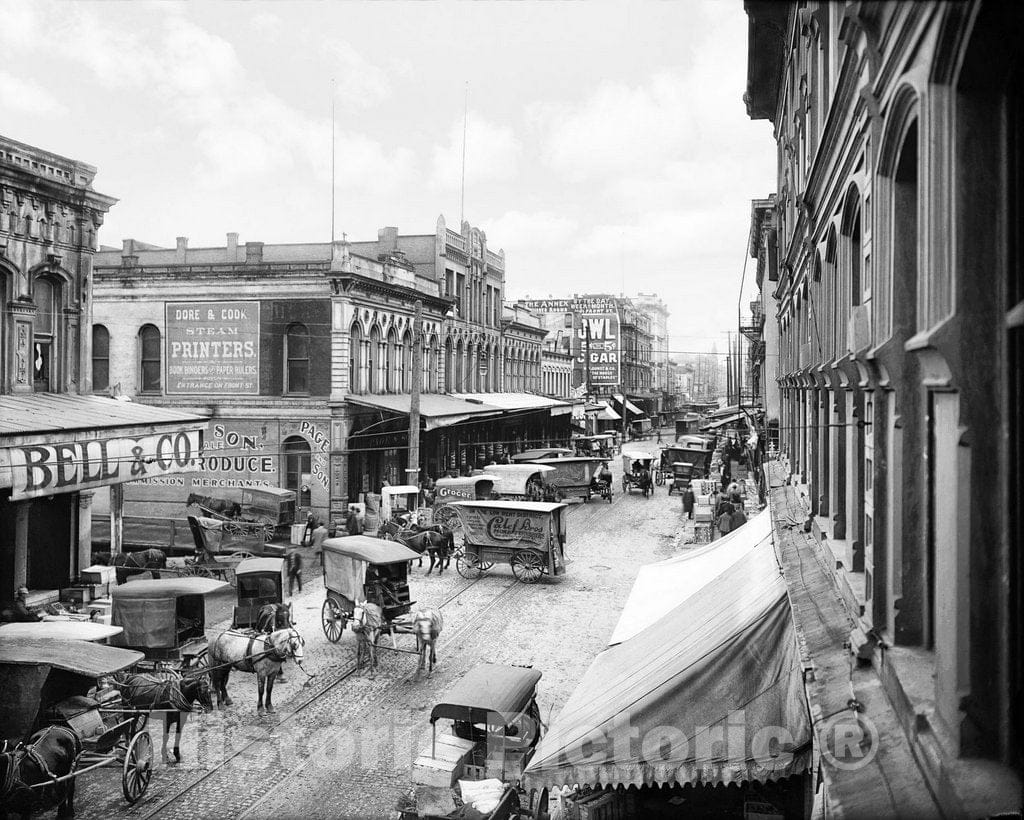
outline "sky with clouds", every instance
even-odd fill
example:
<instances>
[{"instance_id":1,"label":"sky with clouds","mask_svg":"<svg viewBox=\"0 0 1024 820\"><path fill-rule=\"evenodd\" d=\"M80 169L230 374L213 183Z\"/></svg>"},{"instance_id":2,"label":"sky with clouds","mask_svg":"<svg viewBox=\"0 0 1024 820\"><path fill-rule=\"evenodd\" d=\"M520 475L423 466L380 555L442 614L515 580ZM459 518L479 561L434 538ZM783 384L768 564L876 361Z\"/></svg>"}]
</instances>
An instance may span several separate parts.
<instances>
[{"instance_id":1,"label":"sky with clouds","mask_svg":"<svg viewBox=\"0 0 1024 820\"><path fill-rule=\"evenodd\" d=\"M454 227L460 218L464 109L469 84L465 170L465 218L486 231L489 247L507 252L506 297L546 298L586 292L657 292L669 305L672 350L725 350L725 330L734 330L752 200L774 191L775 155L769 124L745 116L746 18L740 0L652 2L387 2L59 3L0 0L0 46L7 57L0 69L0 134L96 165L96 190L119 198L100 232L101 243L117 246L126 236L170 247L181 234L194 246L223 245L226 231L266 243L328 241L331 229L331 97L334 78L336 230L355 240L375 238L378 227L394 224L403 233L432 233L439 213Z\"/></svg>"}]
</instances>

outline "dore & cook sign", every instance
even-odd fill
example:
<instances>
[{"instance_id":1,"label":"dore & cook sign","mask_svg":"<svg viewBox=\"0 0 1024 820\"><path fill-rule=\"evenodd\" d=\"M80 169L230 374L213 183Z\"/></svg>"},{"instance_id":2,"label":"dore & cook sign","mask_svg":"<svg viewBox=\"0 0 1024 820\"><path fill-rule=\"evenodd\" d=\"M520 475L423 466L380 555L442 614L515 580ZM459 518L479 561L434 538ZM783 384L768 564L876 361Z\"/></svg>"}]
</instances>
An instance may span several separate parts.
<instances>
[{"instance_id":1,"label":"dore & cook sign","mask_svg":"<svg viewBox=\"0 0 1024 820\"><path fill-rule=\"evenodd\" d=\"M255 301L196 301L165 303L166 337L166 394L193 395L225 393L259 395L259 352L260 304Z\"/></svg>"},{"instance_id":2,"label":"dore & cook sign","mask_svg":"<svg viewBox=\"0 0 1024 820\"><path fill-rule=\"evenodd\" d=\"M189 472L196 468L202 442L202 431L197 429L132 438L98 439L66 443L15 446L0 452L0 462L5 454L9 463L12 479L12 499L17 500L159 477L167 474Z\"/></svg>"}]
</instances>

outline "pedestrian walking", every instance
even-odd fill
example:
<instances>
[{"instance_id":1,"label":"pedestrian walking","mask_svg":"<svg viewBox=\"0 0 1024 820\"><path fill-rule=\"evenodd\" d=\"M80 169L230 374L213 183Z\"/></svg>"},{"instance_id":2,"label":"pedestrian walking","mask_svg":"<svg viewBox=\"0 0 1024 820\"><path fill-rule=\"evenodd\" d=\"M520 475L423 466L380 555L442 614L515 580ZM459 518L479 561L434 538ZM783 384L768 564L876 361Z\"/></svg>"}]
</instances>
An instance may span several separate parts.
<instances>
[{"instance_id":1,"label":"pedestrian walking","mask_svg":"<svg viewBox=\"0 0 1024 820\"><path fill-rule=\"evenodd\" d=\"M737 529L747 522L747 519L741 508L737 508L730 517L730 531L733 531Z\"/></svg>"},{"instance_id":2,"label":"pedestrian walking","mask_svg":"<svg viewBox=\"0 0 1024 820\"><path fill-rule=\"evenodd\" d=\"M312 538L312 543L314 554L318 563L323 567L323 543L329 535L328 529L323 522L319 522L317 526L313 531Z\"/></svg>"},{"instance_id":3,"label":"pedestrian walking","mask_svg":"<svg viewBox=\"0 0 1024 820\"><path fill-rule=\"evenodd\" d=\"M692 520L694 511L695 501L695 495L691 485L687 485L687 486L683 493L682 498L683 509L687 518Z\"/></svg>"},{"instance_id":4,"label":"pedestrian walking","mask_svg":"<svg viewBox=\"0 0 1024 820\"><path fill-rule=\"evenodd\" d=\"M716 520L716 528L720 536L726 536L732 529L732 515L736 510L730 502L726 501L719 505L721 511Z\"/></svg>"},{"instance_id":5,"label":"pedestrian walking","mask_svg":"<svg viewBox=\"0 0 1024 820\"><path fill-rule=\"evenodd\" d=\"M349 535L357 535L362 534L362 528L357 509L350 508L346 522L346 533Z\"/></svg>"},{"instance_id":6,"label":"pedestrian walking","mask_svg":"<svg viewBox=\"0 0 1024 820\"><path fill-rule=\"evenodd\" d=\"M660 428L656 430L656 440L658 444L662 444L662 434Z\"/></svg>"},{"instance_id":7,"label":"pedestrian walking","mask_svg":"<svg viewBox=\"0 0 1024 820\"><path fill-rule=\"evenodd\" d=\"M293 593L293 587L297 584L299 593L302 593L302 560L301 556L297 550L290 550L287 555L286 560L286 567L288 582L288 592L289 598Z\"/></svg>"},{"instance_id":8,"label":"pedestrian walking","mask_svg":"<svg viewBox=\"0 0 1024 820\"><path fill-rule=\"evenodd\" d=\"M312 536L312 533L316 526L317 519L314 513L310 511L307 515L305 528L302 537L300 541L300 545L305 546L309 544Z\"/></svg>"},{"instance_id":9,"label":"pedestrian walking","mask_svg":"<svg viewBox=\"0 0 1024 820\"><path fill-rule=\"evenodd\" d=\"M733 503L734 505L743 503L742 502L740 487L736 481L732 481L727 488L727 493L729 501Z\"/></svg>"}]
</instances>

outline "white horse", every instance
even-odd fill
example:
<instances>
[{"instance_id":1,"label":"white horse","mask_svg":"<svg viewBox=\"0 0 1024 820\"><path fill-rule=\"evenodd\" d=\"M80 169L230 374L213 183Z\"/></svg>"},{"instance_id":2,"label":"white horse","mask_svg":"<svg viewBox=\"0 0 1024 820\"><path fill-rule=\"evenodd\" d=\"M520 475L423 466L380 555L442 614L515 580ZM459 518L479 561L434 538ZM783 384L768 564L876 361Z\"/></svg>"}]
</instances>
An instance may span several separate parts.
<instances>
[{"instance_id":1,"label":"white horse","mask_svg":"<svg viewBox=\"0 0 1024 820\"><path fill-rule=\"evenodd\" d=\"M372 674L377 669L377 658L376 645L383 628L383 611L379 605L369 602L356 603L351 620L352 628L357 637L357 654L356 669L360 669L368 660L369 664L369 670Z\"/></svg>"},{"instance_id":2,"label":"white horse","mask_svg":"<svg viewBox=\"0 0 1024 820\"><path fill-rule=\"evenodd\" d=\"M427 664L428 666L428 676L432 674L433 667L437 662L435 650L436 641L443 628L443 619L439 610L425 609L414 613L413 621L417 644L418 661L417 670L417 677Z\"/></svg>"},{"instance_id":3,"label":"white horse","mask_svg":"<svg viewBox=\"0 0 1024 820\"><path fill-rule=\"evenodd\" d=\"M217 636L209 645L210 673L218 705L230 706L232 702L227 693L226 685L231 669L257 674L258 694L257 714L275 713L271 695L275 680L283 665L290 657L301 666L304 655L304 640L295 629L290 627L267 634L229 630Z\"/></svg>"}]
</instances>

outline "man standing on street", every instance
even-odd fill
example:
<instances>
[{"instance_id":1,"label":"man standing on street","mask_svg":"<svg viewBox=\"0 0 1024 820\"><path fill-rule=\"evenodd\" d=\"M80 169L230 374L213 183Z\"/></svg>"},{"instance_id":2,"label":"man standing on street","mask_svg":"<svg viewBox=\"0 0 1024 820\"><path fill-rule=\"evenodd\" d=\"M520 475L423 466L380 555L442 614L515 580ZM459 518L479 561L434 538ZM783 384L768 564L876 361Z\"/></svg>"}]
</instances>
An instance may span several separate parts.
<instances>
[{"instance_id":1,"label":"man standing on street","mask_svg":"<svg viewBox=\"0 0 1024 820\"><path fill-rule=\"evenodd\" d=\"M309 544L308 538L310 539L315 528L317 519L313 512L309 512L306 519L306 523L300 543L301 546L305 546Z\"/></svg>"},{"instance_id":2,"label":"man standing on street","mask_svg":"<svg viewBox=\"0 0 1024 820\"><path fill-rule=\"evenodd\" d=\"M692 488L692 484L688 484L682 495L682 499L683 509L688 519L693 519L695 500L695 495Z\"/></svg>"},{"instance_id":3,"label":"man standing on street","mask_svg":"<svg viewBox=\"0 0 1024 820\"><path fill-rule=\"evenodd\" d=\"M297 582L298 592L302 593L302 560L301 556L297 550L293 549L288 552L286 559L286 566L288 582L288 592L289 598L293 593L293 588Z\"/></svg>"},{"instance_id":4,"label":"man standing on street","mask_svg":"<svg viewBox=\"0 0 1024 820\"><path fill-rule=\"evenodd\" d=\"M323 565L323 544L329 534L328 530L321 520L313 531L312 536L312 543L314 555L321 566Z\"/></svg>"}]
</instances>

